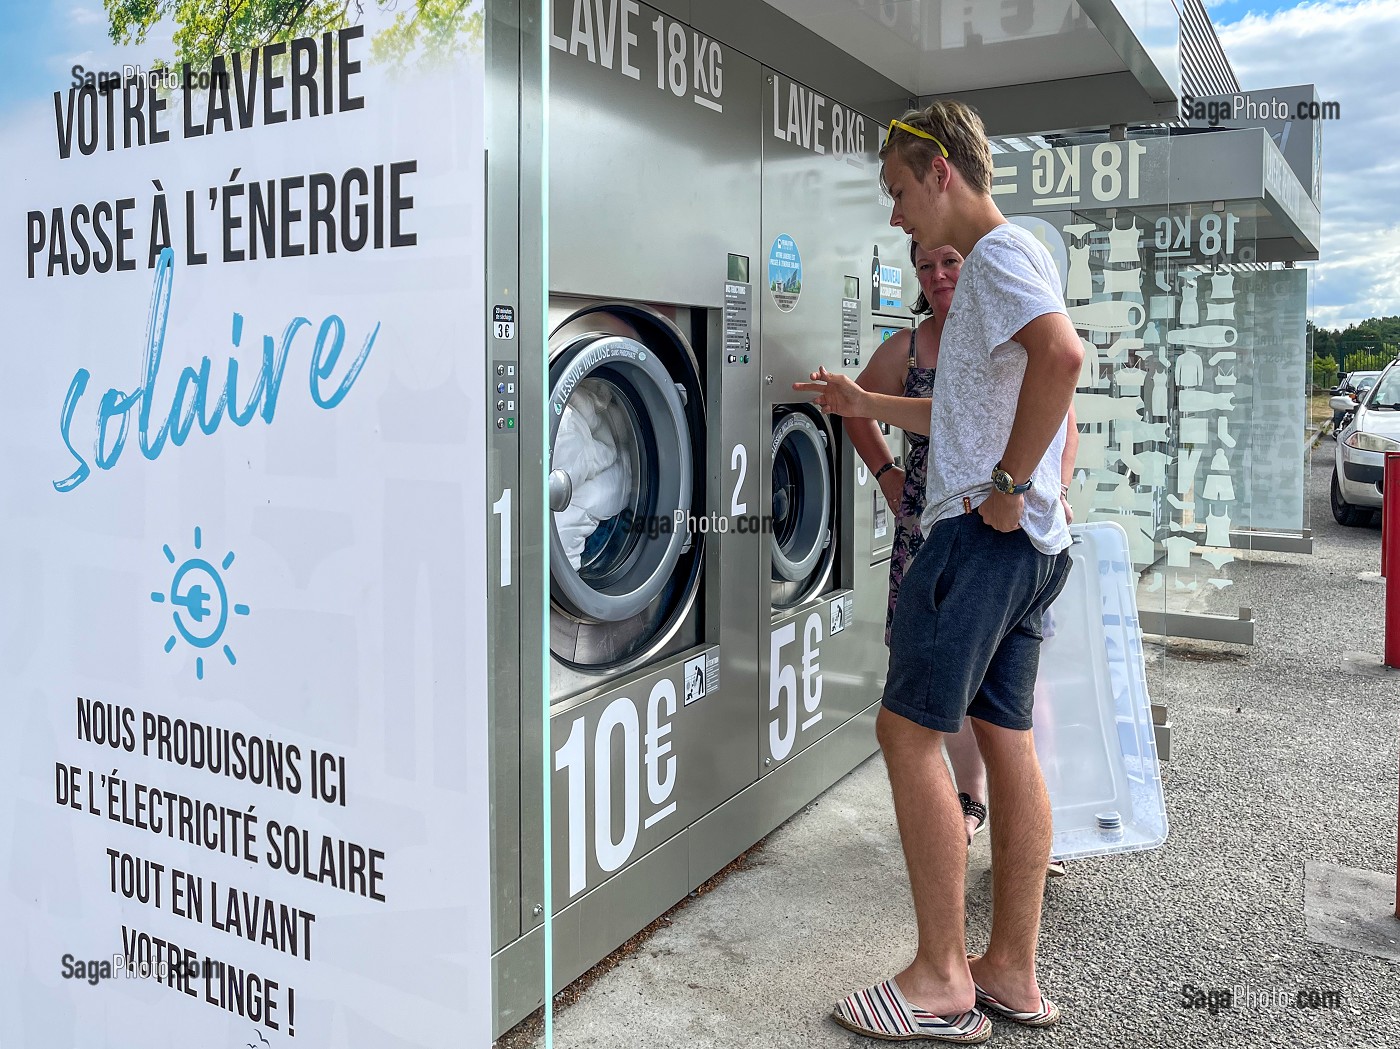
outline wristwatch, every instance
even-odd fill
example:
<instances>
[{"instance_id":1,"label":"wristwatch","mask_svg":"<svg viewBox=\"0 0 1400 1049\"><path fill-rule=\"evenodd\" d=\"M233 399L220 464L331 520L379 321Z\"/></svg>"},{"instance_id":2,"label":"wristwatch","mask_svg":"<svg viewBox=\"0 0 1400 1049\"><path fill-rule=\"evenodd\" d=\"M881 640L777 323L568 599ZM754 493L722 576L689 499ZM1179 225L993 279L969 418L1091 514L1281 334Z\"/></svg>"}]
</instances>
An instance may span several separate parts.
<instances>
[{"instance_id":1,"label":"wristwatch","mask_svg":"<svg viewBox=\"0 0 1400 1049\"><path fill-rule=\"evenodd\" d=\"M1016 495L1023 494L1031 489L1033 481L1029 480L1020 484L1016 484L1010 474L1004 470L999 462L993 470L991 478L993 485L999 492L1009 495Z\"/></svg>"},{"instance_id":2,"label":"wristwatch","mask_svg":"<svg viewBox=\"0 0 1400 1049\"><path fill-rule=\"evenodd\" d=\"M896 467L896 464L893 460L883 465L879 470L874 473L874 478L877 482L881 478L884 473Z\"/></svg>"}]
</instances>

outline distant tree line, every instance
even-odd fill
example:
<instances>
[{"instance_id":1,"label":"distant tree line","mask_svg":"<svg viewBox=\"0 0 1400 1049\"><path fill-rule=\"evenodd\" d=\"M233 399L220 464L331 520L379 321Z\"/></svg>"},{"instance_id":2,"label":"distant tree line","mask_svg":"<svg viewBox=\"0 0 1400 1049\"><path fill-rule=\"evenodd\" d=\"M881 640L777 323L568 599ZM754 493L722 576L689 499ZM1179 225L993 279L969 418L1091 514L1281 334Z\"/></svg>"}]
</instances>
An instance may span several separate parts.
<instances>
[{"instance_id":1,"label":"distant tree line","mask_svg":"<svg viewBox=\"0 0 1400 1049\"><path fill-rule=\"evenodd\" d=\"M1341 330L1317 328L1309 320L1307 328L1312 344L1315 361L1329 357L1338 371L1345 373L1379 369L1400 354L1400 315L1369 319Z\"/></svg>"}]
</instances>

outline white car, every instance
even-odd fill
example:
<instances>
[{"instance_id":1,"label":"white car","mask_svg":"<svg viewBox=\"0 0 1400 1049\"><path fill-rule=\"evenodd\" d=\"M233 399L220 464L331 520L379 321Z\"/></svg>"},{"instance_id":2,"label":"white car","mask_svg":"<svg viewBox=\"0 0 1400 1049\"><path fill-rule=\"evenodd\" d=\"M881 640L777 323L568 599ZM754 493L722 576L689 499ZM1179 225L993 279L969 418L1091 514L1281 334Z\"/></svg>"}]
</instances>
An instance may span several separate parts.
<instances>
[{"instance_id":1,"label":"white car","mask_svg":"<svg viewBox=\"0 0 1400 1049\"><path fill-rule=\"evenodd\" d=\"M1360 400L1353 419L1341 432L1336 447L1334 472L1331 485L1331 507L1334 518L1343 526L1354 526L1369 521L1371 511L1382 506L1381 486L1385 452L1400 450L1400 362L1392 362Z\"/></svg>"}]
</instances>

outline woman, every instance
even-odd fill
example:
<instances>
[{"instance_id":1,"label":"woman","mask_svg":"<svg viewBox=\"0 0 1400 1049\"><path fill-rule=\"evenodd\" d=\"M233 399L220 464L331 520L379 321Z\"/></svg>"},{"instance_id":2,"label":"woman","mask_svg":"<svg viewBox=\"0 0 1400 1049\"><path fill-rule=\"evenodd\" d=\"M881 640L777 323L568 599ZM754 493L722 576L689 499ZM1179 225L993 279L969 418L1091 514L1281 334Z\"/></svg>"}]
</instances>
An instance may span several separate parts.
<instances>
[{"instance_id":1,"label":"woman","mask_svg":"<svg viewBox=\"0 0 1400 1049\"><path fill-rule=\"evenodd\" d=\"M911 243L911 258L920 286L920 294L910 310L928 319L890 337L875 352L855 383L870 394L919 398L929 412L944 323L950 310L963 258L951 245L929 251ZM928 442L927 435L905 431L907 453L903 470L895 464L875 418L846 418L846 429L856 450L879 483L886 500L896 514L896 530L892 549L885 640L887 645L901 581L924 539L919 524L924 504ZM968 842L986 824L986 773L971 726L965 721L960 732L944 738L966 823ZM1067 492L1078 444L1078 433L1071 408L1062 467L1061 499L1068 520L1072 518ZM819 393L830 376L824 369L810 376L814 382L793 384L796 389ZM1063 874L1063 863L1051 860L1049 874Z\"/></svg>"}]
</instances>

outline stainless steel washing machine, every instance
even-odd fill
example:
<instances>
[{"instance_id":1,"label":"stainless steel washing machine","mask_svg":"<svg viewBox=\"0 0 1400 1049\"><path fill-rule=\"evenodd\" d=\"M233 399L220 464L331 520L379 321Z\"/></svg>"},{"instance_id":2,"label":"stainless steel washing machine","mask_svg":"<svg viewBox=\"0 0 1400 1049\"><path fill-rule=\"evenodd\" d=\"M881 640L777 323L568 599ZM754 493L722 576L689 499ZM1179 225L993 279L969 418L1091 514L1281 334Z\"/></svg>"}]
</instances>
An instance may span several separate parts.
<instances>
[{"instance_id":1,"label":"stainless steel washing machine","mask_svg":"<svg viewBox=\"0 0 1400 1049\"><path fill-rule=\"evenodd\" d=\"M760 703L765 774L782 767L834 732L849 737L831 750L848 763L874 751L871 729L887 666L883 637L891 516L876 485L844 434L842 420L824 417L791 390L820 366L856 377L873 351L876 312L901 313L905 290L915 288L903 235L887 226L889 212L878 185L879 125L810 87L767 68L764 93L763 240L767 253L760 308L764 409L772 434L763 480L773 524L768 553L769 571L760 592L761 613L770 626L760 652ZM827 119L809 136L789 119L814 97ZM810 769L790 774L805 784L818 784ZM813 763L828 769L836 759L825 753Z\"/></svg>"},{"instance_id":2,"label":"stainless steel washing machine","mask_svg":"<svg viewBox=\"0 0 1400 1049\"><path fill-rule=\"evenodd\" d=\"M625 674L703 644L704 599L701 590L706 542L690 525L707 506L706 384L689 338L672 318L656 308L617 302L579 303L562 297L551 304L548 501L550 510L550 605L551 697L555 705L569 705ZM691 323L690 311L669 310L686 325Z\"/></svg>"},{"instance_id":3,"label":"stainless steel washing machine","mask_svg":"<svg viewBox=\"0 0 1400 1049\"><path fill-rule=\"evenodd\" d=\"M526 525L545 520L547 555L522 567L525 591L542 593L540 615L547 619L547 699L522 695L519 770L519 935L504 939L496 956L498 1031L535 1009L544 983L541 923L547 902L553 913L553 987L563 987L676 903L755 840L748 830L716 831L713 814L759 779L755 578L765 569L759 475L766 434L759 418L758 327L750 270L760 251L759 65L715 43L703 56L724 71L709 95L658 90L656 49L621 48L605 63L598 49L569 48L567 27L551 55L548 262L544 491L522 482L520 518ZM648 10L648 30L670 40L672 20ZM546 833L553 853L547 878L542 877ZM556 28L567 25L573 7L563 3ZM542 807L539 786L548 776L549 799ZM539 625L522 616L522 635Z\"/></svg>"}]
</instances>

